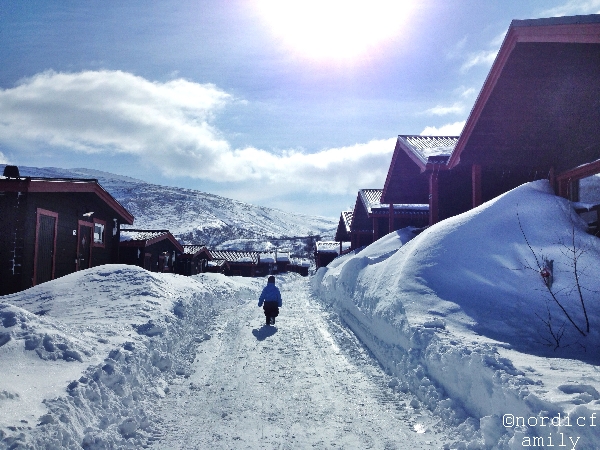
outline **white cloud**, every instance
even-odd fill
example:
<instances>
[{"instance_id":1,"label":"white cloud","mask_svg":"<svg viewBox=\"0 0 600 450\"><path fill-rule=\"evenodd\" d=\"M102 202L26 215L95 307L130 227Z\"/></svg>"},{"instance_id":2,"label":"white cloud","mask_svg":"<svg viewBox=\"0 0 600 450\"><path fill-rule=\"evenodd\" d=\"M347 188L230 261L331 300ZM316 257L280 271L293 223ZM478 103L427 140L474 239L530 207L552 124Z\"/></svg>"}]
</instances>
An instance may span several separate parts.
<instances>
[{"instance_id":1,"label":"white cloud","mask_svg":"<svg viewBox=\"0 0 600 450\"><path fill-rule=\"evenodd\" d=\"M356 192L359 187L382 186L396 139L377 140L345 147L326 149L312 154L291 150L278 154L255 148L233 149L212 124L214 116L230 102L238 100L211 84L199 84L181 79L160 83L120 71L88 71L79 73L64 73L46 72L25 80L16 87L0 91L0 141L22 152L33 152L39 144L52 146L57 152L73 152L121 154L132 155L168 177L186 176L218 182L243 184L250 183L259 189L276 191L280 194L304 191L343 194Z\"/></svg>"},{"instance_id":2,"label":"white cloud","mask_svg":"<svg viewBox=\"0 0 600 450\"><path fill-rule=\"evenodd\" d=\"M0 164L9 164L9 160L8 159L1 151L0 153Z\"/></svg>"},{"instance_id":3,"label":"white cloud","mask_svg":"<svg viewBox=\"0 0 600 450\"><path fill-rule=\"evenodd\" d=\"M484 50L476 53L470 54L468 58L461 67L461 71L465 72L476 66L485 66L490 67L494 61L497 54L499 50Z\"/></svg>"},{"instance_id":4,"label":"white cloud","mask_svg":"<svg viewBox=\"0 0 600 450\"><path fill-rule=\"evenodd\" d=\"M541 13L541 17L552 17L572 15L591 14L600 14L600 0L568 0L565 4L546 10Z\"/></svg>"},{"instance_id":5,"label":"white cloud","mask_svg":"<svg viewBox=\"0 0 600 450\"><path fill-rule=\"evenodd\" d=\"M428 126L420 133L420 135L427 136L456 136L460 135L464 126L467 121L458 121L450 124L446 124L440 127Z\"/></svg>"},{"instance_id":6,"label":"white cloud","mask_svg":"<svg viewBox=\"0 0 600 450\"><path fill-rule=\"evenodd\" d=\"M440 116L451 114L461 114L465 111L465 106L461 103L455 103L450 106L444 106L438 105L430 109L426 110L426 114Z\"/></svg>"},{"instance_id":7,"label":"white cloud","mask_svg":"<svg viewBox=\"0 0 600 450\"><path fill-rule=\"evenodd\" d=\"M462 97L467 99L472 98L477 94L477 90L473 87L467 88L464 86L459 87L455 92Z\"/></svg>"}]
</instances>

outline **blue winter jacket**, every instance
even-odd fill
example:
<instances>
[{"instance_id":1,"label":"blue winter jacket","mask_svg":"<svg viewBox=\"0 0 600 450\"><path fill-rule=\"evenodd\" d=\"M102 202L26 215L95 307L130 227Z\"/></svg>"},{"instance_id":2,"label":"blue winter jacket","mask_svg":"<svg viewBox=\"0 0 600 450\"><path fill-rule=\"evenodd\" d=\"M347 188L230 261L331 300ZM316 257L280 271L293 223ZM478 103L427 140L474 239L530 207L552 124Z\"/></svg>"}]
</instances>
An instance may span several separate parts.
<instances>
[{"instance_id":1,"label":"blue winter jacket","mask_svg":"<svg viewBox=\"0 0 600 450\"><path fill-rule=\"evenodd\" d=\"M272 283L268 283L263 290L259 298L258 307L262 306L263 302L278 302L278 307L282 307L282 301L281 294L278 288Z\"/></svg>"}]
</instances>

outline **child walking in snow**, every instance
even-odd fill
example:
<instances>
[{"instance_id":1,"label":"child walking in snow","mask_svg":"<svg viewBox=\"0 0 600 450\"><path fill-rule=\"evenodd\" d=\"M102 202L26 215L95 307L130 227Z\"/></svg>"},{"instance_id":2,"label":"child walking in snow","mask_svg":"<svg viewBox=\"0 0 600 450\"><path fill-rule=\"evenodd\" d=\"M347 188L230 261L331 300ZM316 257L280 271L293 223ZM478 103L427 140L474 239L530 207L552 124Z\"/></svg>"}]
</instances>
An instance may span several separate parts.
<instances>
[{"instance_id":1,"label":"child walking in snow","mask_svg":"<svg viewBox=\"0 0 600 450\"><path fill-rule=\"evenodd\" d=\"M279 309L282 305L282 300L280 291L275 285L275 276L269 276L268 281L259 298L258 307L263 306L266 321L266 325L275 325L275 319L279 313Z\"/></svg>"}]
</instances>

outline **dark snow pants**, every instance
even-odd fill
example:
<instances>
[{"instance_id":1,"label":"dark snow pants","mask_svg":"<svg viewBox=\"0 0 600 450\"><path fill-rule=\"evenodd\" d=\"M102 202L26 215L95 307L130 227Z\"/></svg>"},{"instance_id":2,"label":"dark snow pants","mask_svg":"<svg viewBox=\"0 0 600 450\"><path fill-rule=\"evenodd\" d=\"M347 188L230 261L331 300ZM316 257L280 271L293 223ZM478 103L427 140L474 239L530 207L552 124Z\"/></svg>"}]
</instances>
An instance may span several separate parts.
<instances>
[{"instance_id":1,"label":"dark snow pants","mask_svg":"<svg viewBox=\"0 0 600 450\"><path fill-rule=\"evenodd\" d=\"M267 325L269 322L269 318L272 317L277 317L279 313L278 303L276 302L264 302L263 305L264 312Z\"/></svg>"}]
</instances>

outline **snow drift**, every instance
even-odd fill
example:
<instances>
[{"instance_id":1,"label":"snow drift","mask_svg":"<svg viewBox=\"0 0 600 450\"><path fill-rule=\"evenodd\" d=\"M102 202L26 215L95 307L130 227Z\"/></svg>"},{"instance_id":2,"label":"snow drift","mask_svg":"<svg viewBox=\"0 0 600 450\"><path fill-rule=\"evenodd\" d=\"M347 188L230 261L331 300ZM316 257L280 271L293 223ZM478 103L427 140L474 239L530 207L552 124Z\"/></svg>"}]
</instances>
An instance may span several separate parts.
<instances>
[{"instance_id":1,"label":"snow drift","mask_svg":"<svg viewBox=\"0 0 600 450\"><path fill-rule=\"evenodd\" d=\"M153 405L169 391L169 385L179 382L189 375L198 342L210 338L208 332L216 310L234 305L251 289L249 279L228 279L221 275L206 274L190 277L152 273L135 266L107 265L75 273L0 299L0 448L71 448L75 449L140 448L155 440L156 426Z\"/></svg>"},{"instance_id":2,"label":"snow drift","mask_svg":"<svg viewBox=\"0 0 600 450\"><path fill-rule=\"evenodd\" d=\"M471 211L439 223L416 235L409 228L392 233L368 247L337 259L314 276L313 285L316 295L337 309L344 320L376 355L382 364L398 377L398 388L415 392L427 407L437 412L441 418L465 431L463 444L519 448L542 437L553 439L579 439L576 448L593 448L600 439L600 427L590 426L590 416L600 409L600 379L593 365L600 363L600 281L597 276L600 259L600 239L587 234L568 201L554 196L546 180L523 185ZM557 416L566 417L587 417L587 426L574 427L563 424L552 428L540 426L540 418ZM553 293L564 309L552 298L539 272L538 261L553 260ZM583 306L578 293L573 266L573 250L577 256L577 272L584 301ZM524 426L511 426L503 420L511 415L525 419ZM586 328L586 313L590 324L589 333Z\"/></svg>"}]
</instances>

